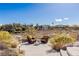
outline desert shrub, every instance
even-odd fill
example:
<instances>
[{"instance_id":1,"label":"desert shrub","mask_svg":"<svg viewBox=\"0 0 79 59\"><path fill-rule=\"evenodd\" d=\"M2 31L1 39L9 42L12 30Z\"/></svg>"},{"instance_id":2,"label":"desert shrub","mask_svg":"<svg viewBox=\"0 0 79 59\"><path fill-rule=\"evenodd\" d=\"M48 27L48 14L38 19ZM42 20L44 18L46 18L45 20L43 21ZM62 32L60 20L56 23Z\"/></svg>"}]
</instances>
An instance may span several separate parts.
<instances>
[{"instance_id":1,"label":"desert shrub","mask_svg":"<svg viewBox=\"0 0 79 59\"><path fill-rule=\"evenodd\" d=\"M17 49L6 49L1 51L3 52L1 54L0 52L0 56L19 56L20 54L19 50Z\"/></svg>"},{"instance_id":2,"label":"desert shrub","mask_svg":"<svg viewBox=\"0 0 79 59\"><path fill-rule=\"evenodd\" d=\"M0 52L1 50L0 55L3 56L16 56L20 55L19 48L17 49L19 43L9 32L5 31L0 31Z\"/></svg>"},{"instance_id":3,"label":"desert shrub","mask_svg":"<svg viewBox=\"0 0 79 59\"><path fill-rule=\"evenodd\" d=\"M5 43L0 41L0 50L3 50L8 48Z\"/></svg>"},{"instance_id":4,"label":"desert shrub","mask_svg":"<svg viewBox=\"0 0 79 59\"><path fill-rule=\"evenodd\" d=\"M47 43L49 38L49 36L43 36L41 39L41 43Z\"/></svg>"},{"instance_id":5,"label":"desert shrub","mask_svg":"<svg viewBox=\"0 0 79 59\"><path fill-rule=\"evenodd\" d=\"M27 40L29 44L34 44L32 43L36 42L36 40L33 36L29 35L27 35Z\"/></svg>"},{"instance_id":6,"label":"desert shrub","mask_svg":"<svg viewBox=\"0 0 79 59\"><path fill-rule=\"evenodd\" d=\"M69 35L72 36L72 37L77 39L77 33L75 32L69 32Z\"/></svg>"},{"instance_id":7,"label":"desert shrub","mask_svg":"<svg viewBox=\"0 0 79 59\"><path fill-rule=\"evenodd\" d=\"M20 50L19 54L21 55L21 56L25 54L25 51L24 50Z\"/></svg>"},{"instance_id":8,"label":"desert shrub","mask_svg":"<svg viewBox=\"0 0 79 59\"><path fill-rule=\"evenodd\" d=\"M21 43L26 42L27 42L27 38L23 38L21 41L23 42Z\"/></svg>"},{"instance_id":9,"label":"desert shrub","mask_svg":"<svg viewBox=\"0 0 79 59\"><path fill-rule=\"evenodd\" d=\"M1 49L0 50L0 56L23 56L25 54L24 51L25 50L20 50L17 48L3 48ZM3 46L2 45L2 47L3 47Z\"/></svg>"},{"instance_id":10,"label":"desert shrub","mask_svg":"<svg viewBox=\"0 0 79 59\"><path fill-rule=\"evenodd\" d=\"M4 55L6 53L7 56L19 56L19 52L15 50L7 49L9 50L5 50Z\"/></svg>"},{"instance_id":11,"label":"desert shrub","mask_svg":"<svg viewBox=\"0 0 79 59\"><path fill-rule=\"evenodd\" d=\"M9 46L11 40L11 36L8 32L4 31L0 31L0 41L5 43L5 44Z\"/></svg>"},{"instance_id":12,"label":"desert shrub","mask_svg":"<svg viewBox=\"0 0 79 59\"><path fill-rule=\"evenodd\" d=\"M11 38L11 36L8 32L4 31L0 31L0 41L2 41L9 42Z\"/></svg>"},{"instance_id":13,"label":"desert shrub","mask_svg":"<svg viewBox=\"0 0 79 59\"><path fill-rule=\"evenodd\" d=\"M11 48L16 48L17 46L17 44L16 43L12 43L11 46Z\"/></svg>"},{"instance_id":14,"label":"desert shrub","mask_svg":"<svg viewBox=\"0 0 79 59\"><path fill-rule=\"evenodd\" d=\"M33 27L28 27L26 31L27 35L30 35L35 36L37 30Z\"/></svg>"},{"instance_id":15,"label":"desert shrub","mask_svg":"<svg viewBox=\"0 0 79 59\"><path fill-rule=\"evenodd\" d=\"M60 33L62 34L57 34L53 37L50 39L50 42L53 48L58 51L64 47L65 47L69 44L72 43L72 45L75 41L77 39L72 37L72 36L65 33Z\"/></svg>"},{"instance_id":16,"label":"desert shrub","mask_svg":"<svg viewBox=\"0 0 79 59\"><path fill-rule=\"evenodd\" d=\"M20 43L18 40L13 37L12 38L10 43L10 47L13 48L17 48L17 47Z\"/></svg>"},{"instance_id":17,"label":"desert shrub","mask_svg":"<svg viewBox=\"0 0 79 59\"><path fill-rule=\"evenodd\" d=\"M25 36L23 40L22 38L22 42L28 42L30 44L34 43L36 40L34 36L33 35L29 35L29 34Z\"/></svg>"},{"instance_id":18,"label":"desert shrub","mask_svg":"<svg viewBox=\"0 0 79 59\"><path fill-rule=\"evenodd\" d=\"M27 42L32 44L33 43L37 40L34 39L36 38L36 34L37 30L33 27L28 27L26 31L26 33L24 33L23 37L24 37L23 41L27 41Z\"/></svg>"},{"instance_id":19,"label":"desert shrub","mask_svg":"<svg viewBox=\"0 0 79 59\"><path fill-rule=\"evenodd\" d=\"M0 31L0 41L6 44L6 46L10 47L14 44L16 44L17 46L18 42L18 41L12 37L12 36L9 32L5 31Z\"/></svg>"},{"instance_id":20,"label":"desert shrub","mask_svg":"<svg viewBox=\"0 0 79 59\"><path fill-rule=\"evenodd\" d=\"M27 39L32 39L32 35L27 35Z\"/></svg>"}]
</instances>

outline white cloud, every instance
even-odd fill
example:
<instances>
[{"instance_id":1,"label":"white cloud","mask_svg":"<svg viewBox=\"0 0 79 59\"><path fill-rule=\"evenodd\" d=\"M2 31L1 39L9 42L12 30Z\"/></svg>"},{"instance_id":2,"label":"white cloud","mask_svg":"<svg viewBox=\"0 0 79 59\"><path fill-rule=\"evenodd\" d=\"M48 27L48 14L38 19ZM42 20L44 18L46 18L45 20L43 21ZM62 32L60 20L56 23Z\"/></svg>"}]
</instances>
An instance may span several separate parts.
<instances>
[{"instance_id":1,"label":"white cloud","mask_svg":"<svg viewBox=\"0 0 79 59\"><path fill-rule=\"evenodd\" d=\"M60 22L69 20L70 19L66 17L64 18L56 18L55 20L56 22Z\"/></svg>"},{"instance_id":2,"label":"white cloud","mask_svg":"<svg viewBox=\"0 0 79 59\"><path fill-rule=\"evenodd\" d=\"M3 25L1 24L0 24L1 27Z\"/></svg>"},{"instance_id":3,"label":"white cloud","mask_svg":"<svg viewBox=\"0 0 79 59\"><path fill-rule=\"evenodd\" d=\"M64 20L69 20L69 18L64 18Z\"/></svg>"},{"instance_id":4,"label":"white cloud","mask_svg":"<svg viewBox=\"0 0 79 59\"><path fill-rule=\"evenodd\" d=\"M56 22L62 22L62 21L61 17L60 19L55 19Z\"/></svg>"}]
</instances>

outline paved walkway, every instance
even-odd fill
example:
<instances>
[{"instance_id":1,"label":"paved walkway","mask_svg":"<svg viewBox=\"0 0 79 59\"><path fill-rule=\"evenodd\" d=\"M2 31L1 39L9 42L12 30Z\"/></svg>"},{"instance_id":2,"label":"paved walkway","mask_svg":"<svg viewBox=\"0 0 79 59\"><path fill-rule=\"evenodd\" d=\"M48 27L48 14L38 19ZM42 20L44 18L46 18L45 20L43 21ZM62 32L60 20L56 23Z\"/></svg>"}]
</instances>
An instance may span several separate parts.
<instances>
[{"instance_id":1,"label":"paved walkway","mask_svg":"<svg viewBox=\"0 0 79 59\"><path fill-rule=\"evenodd\" d=\"M41 44L37 46L31 45L22 45L21 49L25 50L25 55L28 56L60 56L60 53L50 49L52 48L50 47L46 44Z\"/></svg>"},{"instance_id":2,"label":"paved walkway","mask_svg":"<svg viewBox=\"0 0 79 59\"><path fill-rule=\"evenodd\" d=\"M79 47L67 47L67 51L70 56L79 56Z\"/></svg>"}]
</instances>

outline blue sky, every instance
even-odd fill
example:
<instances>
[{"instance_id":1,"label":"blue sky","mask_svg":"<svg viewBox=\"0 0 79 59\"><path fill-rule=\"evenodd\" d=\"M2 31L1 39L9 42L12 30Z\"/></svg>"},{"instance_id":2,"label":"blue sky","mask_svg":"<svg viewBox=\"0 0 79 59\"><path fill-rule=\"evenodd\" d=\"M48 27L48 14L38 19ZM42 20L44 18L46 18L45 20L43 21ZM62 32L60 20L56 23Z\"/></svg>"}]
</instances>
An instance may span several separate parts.
<instances>
[{"instance_id":1,"label":"blue sky","mask_svg":"<svg viewBox=\"0 0 79 59\"><path fill-rule=\"evenodd\" d=\"M28 3L23 4L25 3L13 4L9 3L11 4L5 3L7 4L0 4L0 24L3 24L16 23L31 24L38 24L36 23L41 24L48 24L49 25L53 22L56 24L78 24L79 26L79 4L75 3L76 4L68 4L67 3L59 4L61 3L57 4L59 3L55 4L56 3L46 4L47 3L41 4L42 3L38 4Z\"/></svg>"}]
</instances>

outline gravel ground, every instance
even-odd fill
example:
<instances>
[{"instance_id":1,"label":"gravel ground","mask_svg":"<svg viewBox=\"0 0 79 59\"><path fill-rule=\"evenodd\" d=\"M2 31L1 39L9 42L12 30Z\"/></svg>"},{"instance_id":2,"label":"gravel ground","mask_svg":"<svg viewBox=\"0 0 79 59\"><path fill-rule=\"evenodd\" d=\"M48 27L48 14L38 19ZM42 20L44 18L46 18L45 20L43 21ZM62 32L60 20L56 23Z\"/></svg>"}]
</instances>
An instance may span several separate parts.
<instances>
[{"instance_id":1,"label":"gravel ground","mask_svg":"<svg viewBox=\"0 0 79 59\"><path fill-rule=\"evenodd\" d=\"M25 56L60 56L60 53L50 49L52 48L50 47L46 44L41 44L37 46L35 46L32 44L30 45L23 45L22 44L21 49L25 50Z\"/></svg>"}]
</instances>

